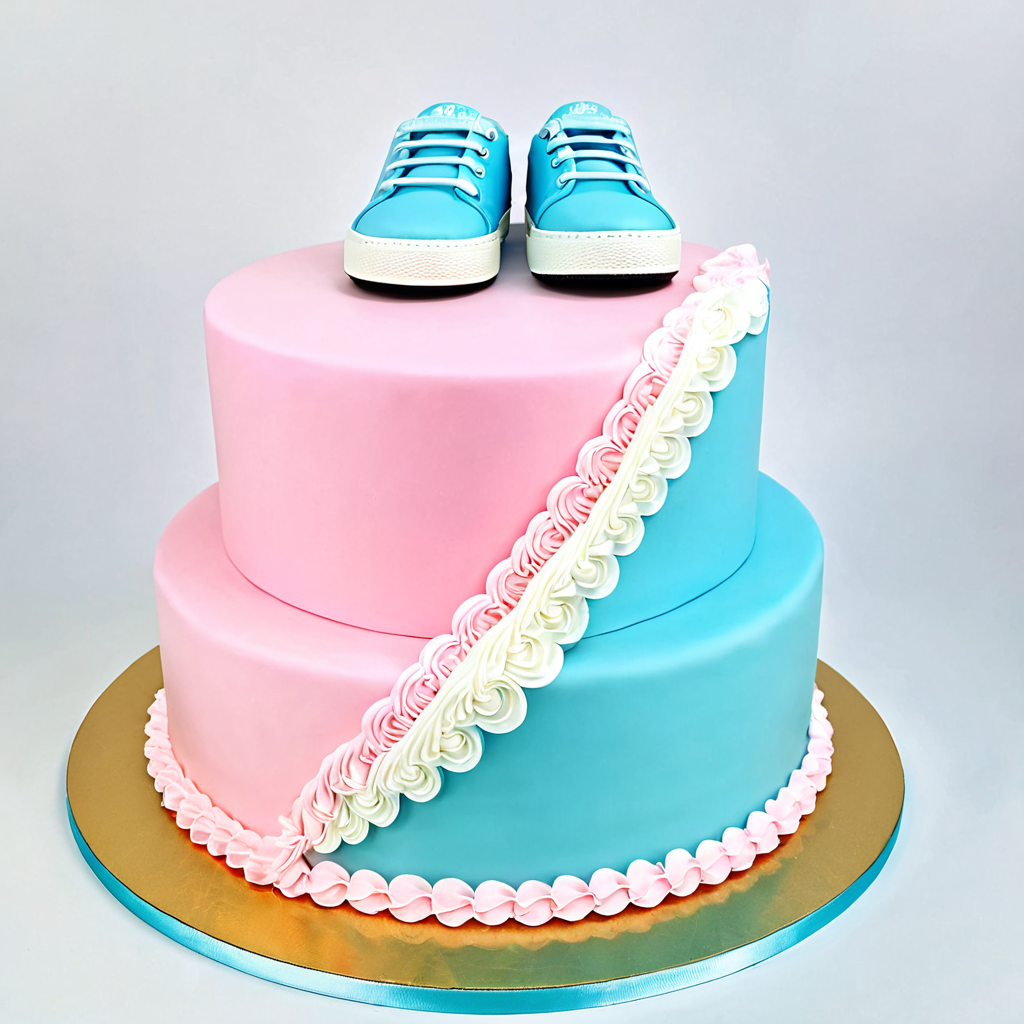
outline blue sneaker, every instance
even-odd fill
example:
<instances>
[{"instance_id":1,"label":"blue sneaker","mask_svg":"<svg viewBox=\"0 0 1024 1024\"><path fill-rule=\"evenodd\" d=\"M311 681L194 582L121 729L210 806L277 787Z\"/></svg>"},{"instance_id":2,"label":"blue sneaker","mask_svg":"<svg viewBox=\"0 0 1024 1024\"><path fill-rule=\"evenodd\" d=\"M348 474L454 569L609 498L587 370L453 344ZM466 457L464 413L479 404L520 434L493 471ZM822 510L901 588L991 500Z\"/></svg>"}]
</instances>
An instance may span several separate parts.
<instances>
[{"instance_id":1,"label":"blue sneaker","mask_svg":"<svg viewBox=\"0 0 1024 1024\"><path fill-rule=\"evenodd\" d=\"M668 280L679 271L681 235L673 219L655 199L637 153L629 125L600 104L578 102L558 108L533 139L529 155L526 211L527 257L530 269L538 278L643 280L647 282Z\"/></svg>"},{"instance_id":2,"label":"blue sneaker","mask_svg":"<svg viewBox=\"0 0 1024 1024\"><path fill-rule=\"evenodd\" d=\"M499 270L500 246L508 230L511 180L508 137L499 125L468 106L439 103L398 126L374 195L347 232L344 250L344 270L358 282L388 286L445 287L476 285L493 280Z\"/></svg>"}]
</instances>

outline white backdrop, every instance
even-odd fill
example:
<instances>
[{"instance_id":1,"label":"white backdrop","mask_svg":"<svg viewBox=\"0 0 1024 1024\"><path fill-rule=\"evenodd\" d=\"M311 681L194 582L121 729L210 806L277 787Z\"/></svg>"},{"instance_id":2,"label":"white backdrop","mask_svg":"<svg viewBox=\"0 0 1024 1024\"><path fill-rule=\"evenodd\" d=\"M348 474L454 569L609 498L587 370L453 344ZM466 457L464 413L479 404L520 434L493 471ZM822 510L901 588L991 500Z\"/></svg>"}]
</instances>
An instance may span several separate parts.
<instances>
[{"instance_id":1,"label":"white backdrop","mask_svg":"<svg viewBox=\"0 0 1024 1024\"><path fill-rule=\"evenodd\" d=\"M745 973L692 991L588 1014L595 1020L919 1021L1012 1020L1021 996L1021 772L1022 470L1020 259L1024 234L1024 8L1002 3L527 2L495 4L293 2L61 3L5 1L0 7L0 303L2 452L3 710L0 714L0 812L4 819L0 1015L10 1021L395 1020L401 1015L278 988L207 961L147 928L109 897L76 854L63 815L62 766L76 726L101 688L157 641L149 569L158 535L176 510L216 477L201 331L201 301L217 279L257 257L338 237L370 192L395 123L434 101L469 102L511 132L520 210L528 139L559 103L598 99L631 121L655 189L690 239L721 246L750 240L773 262L773 318L761 463L815 513L827 542L821 655L863 690L885 716L904 756L909 788L902 840L880 879L849 913L797 948Z\"/></svg>"}]
</instances>

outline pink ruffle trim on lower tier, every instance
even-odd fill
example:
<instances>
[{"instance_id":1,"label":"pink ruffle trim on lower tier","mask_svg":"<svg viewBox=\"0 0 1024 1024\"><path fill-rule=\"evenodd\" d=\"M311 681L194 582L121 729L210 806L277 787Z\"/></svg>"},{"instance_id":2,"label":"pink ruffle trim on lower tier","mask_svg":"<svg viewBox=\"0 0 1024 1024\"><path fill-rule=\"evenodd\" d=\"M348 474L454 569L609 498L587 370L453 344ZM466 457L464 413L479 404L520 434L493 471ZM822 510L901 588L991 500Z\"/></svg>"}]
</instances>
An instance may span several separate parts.
<instances>
[{"instance_id":1,"label":"pink ruffle trim on lower tier","mask_svg":"<svg viewBox=\"0 0 1024 1024\"><path fill-rule=\"evenodd\" d=\"M654 907L670 895L687 896L701 885L719 885L731 872L747 870L758 855L766 854L779 846L779 837L796 831L803 816L811 813L831 771L834 748L822 692L815 687L807 754L776 797L749 815L745 827L728 827L720 840L703 840L692 855L684 849L672 849L660 863L634 860L625 872L600 867L588 881L562 874L551 884L528 880L516 888L499 881L485 881L474 889L463 881L449 877L431 885L419 876L405 874L388 881L376 872L364 868L351 874L333 861L323 861L311 867L303 855L305 840L288 818L281 819L285 829L280 837L263 837L247 829L216 806L184 774L170 746L163 689L157 693L146 728L148 768L166 808L176 813L177 826L189 832L192 841L241 871L253 884L272 884L289 898L307 895L322 907L334 907L346 902L360 913L375 914L387 910L400 921L413 922L432 917L452 928L473 919L490 926L512 920L535 927L554 919L577 922L592 912L606 916L618 914L628 906Z\"/></svg>"}]
</instances>

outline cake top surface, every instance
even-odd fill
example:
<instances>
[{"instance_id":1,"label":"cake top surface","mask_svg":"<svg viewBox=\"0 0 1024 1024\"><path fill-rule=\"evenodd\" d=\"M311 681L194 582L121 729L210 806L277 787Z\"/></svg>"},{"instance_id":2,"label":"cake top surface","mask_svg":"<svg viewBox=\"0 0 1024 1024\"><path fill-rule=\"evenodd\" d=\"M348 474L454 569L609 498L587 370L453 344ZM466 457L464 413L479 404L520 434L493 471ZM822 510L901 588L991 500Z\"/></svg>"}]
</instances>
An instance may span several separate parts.
<instances>
[{"instance_id":1,"label":"cake top surface","mask_svg":"<svg viewBox=\"0 0 1024 1024\"><path fill-rule=\"evenodd\" d=\"M400 371L412 376L539 377L623 369L622 380L636 360L644 336L661 325L662 317L688 294L699 264L719 251L706 246L683 243L681 271L673 281L658 288L630 291L557 290L534 279L527 269L521 225L514 227L504 248L501 271L494 285L479 291L450 297L408 298L365 291L343 273L343 243L330 243L289 252L254 263L222 280L211 292L204 307L208 326L260 348L318 362L331 361L356 369Z\"/></svg>"}]
</instances>

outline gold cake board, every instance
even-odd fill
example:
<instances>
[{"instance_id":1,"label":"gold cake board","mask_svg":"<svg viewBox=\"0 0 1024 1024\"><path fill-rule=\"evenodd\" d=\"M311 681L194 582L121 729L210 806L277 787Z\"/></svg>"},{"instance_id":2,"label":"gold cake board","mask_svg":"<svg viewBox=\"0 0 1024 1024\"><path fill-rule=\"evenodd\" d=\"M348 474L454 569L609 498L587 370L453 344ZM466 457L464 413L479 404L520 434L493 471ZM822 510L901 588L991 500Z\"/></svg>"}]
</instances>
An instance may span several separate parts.
<instances>
[{"instance_id":1,"label":"gold cake board","mask_svg":"<svg viewBox=\"0 0 1024 1024\"><path fill-rule=\"evenodd\" d=\"M472 922L452 930L432 920L404 924L386 912L370 917L345 906L328 909L247 883L240 873L195 845L164 808L148 774L143 748L148 706L163 682L158 648L151 650L114 681L91 707L72 745L67 768L67 797L72 831L85 858L107 888L133 912L178 942L247 973L302 989L380 1005L457 1012L530 1012L609 1004L686 987L732 973L790 947L841 913L877 875L896 839L904 796L903 768L893 740L878 713L850 683L821 661L816 676L836 732L833 771L813 813L772 853L758 858L750 869L684 898L671 897L654 909L631 907L614 917L528 927L513 921L493 928Z\"/></svg>"}]
</instances>

